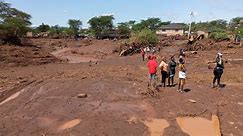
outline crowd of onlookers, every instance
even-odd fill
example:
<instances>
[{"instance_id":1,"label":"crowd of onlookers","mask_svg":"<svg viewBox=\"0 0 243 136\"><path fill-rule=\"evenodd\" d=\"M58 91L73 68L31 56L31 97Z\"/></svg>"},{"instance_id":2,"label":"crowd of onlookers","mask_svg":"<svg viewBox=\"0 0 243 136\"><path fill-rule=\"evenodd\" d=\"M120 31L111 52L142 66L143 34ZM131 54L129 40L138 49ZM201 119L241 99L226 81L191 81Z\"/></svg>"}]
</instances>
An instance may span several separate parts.
<instances>
[{"instance_id":1,"label":"crowd of onlookers","mask_svg":"<svg viewBox=\"0 0 243 136\"><path fill-rule=\"evenodd\" d=\"M179 54L178 61L175 60L175 55L171 55L166 58L167 57L161 57L161 61L162 62L158 63L157 58L161 56L157 55L156 54L157 51L159 54L159 50L154 47L147 47L145 48L141 48L141 53L142 59L143 61L148 60L147 65L149 73L149 85L152 86L157 86L156 83L157 72L160 71L161 75L161 82L160 86L165 87L173 87L176 85L174 81L174 79L176 72L176 67L178 67L178 75L179 79L178 83L178 87L177 91L182 93L184 92L184 88L186 77L185 57L185 51L181 49ZM215 61L209 62L207 63L216 63L216 66L213 71L214 75L213 83L213 87L221 87L220 80L223 73L224 66L224 62L222 58L222 54L218 53ZM166 80L168 79L167 86L166 84ZM216 79L217 81L217 85L215 85Z\"/></svg>"}]
</instances>

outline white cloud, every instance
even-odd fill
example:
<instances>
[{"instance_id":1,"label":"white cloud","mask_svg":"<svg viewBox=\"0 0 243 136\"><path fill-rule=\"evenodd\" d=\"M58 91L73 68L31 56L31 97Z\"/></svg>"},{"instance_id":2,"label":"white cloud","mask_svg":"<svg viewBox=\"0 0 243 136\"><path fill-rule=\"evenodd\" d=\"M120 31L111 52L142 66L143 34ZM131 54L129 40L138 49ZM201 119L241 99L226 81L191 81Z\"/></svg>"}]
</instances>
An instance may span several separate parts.
<instances>
[{"instance_id":1,"label":"white cloud","mask_svg":"<svg viewBox=\"0 0 243 136\"><path fill-rule=\"evenodd\" d=\"M114 13L105 13L100 16L114 16Z\"/></svg>"}]
</instances>

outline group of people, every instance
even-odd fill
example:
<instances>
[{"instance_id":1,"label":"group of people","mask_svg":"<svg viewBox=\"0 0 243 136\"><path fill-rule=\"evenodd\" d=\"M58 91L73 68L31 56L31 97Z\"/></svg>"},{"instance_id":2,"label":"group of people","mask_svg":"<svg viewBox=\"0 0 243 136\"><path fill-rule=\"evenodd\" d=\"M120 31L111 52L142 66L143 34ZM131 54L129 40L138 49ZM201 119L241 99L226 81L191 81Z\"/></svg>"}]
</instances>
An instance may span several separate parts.
<instances>
[{"instance_id":1,"label":"group of people","mask_svg":"<svg viewBox=\"0 0 243 136\"><path fill-rule=\"evenodd\" d=\"M160 69L161 75L161 86L166 87L166 86L171 87L173 87L175 86L174 82L174 78L176 73L176 67L178 67L178 75L179 79L177 92L183 93L184 92L184 88L186 77L185 57L185 52L180 50L180 53L178 61L175 60L175 55L171 55L168 62L167 63L167 58L163 57L162 56L162 60L159 64L157 61L156 55L152 52L147 58L148 58L147 66L149 71L149 85L152 85L152 87L155 83L158 68ZM224 62L222 58L222 54L220 53L218 53L215 61L209 62L207 63L216 63L216 66L213 71L214 75L213 83L213 87L221 86L220 81L221 77L223 73L224 67ZM168 78L168 84L166 85L166 81ZM145 60L145 59L142 53L143 60ZM217 85L215 85L216 81L217 79Z\"/></svg>"},{"instance_id":2,"label":"group of people","mask_svg":"<svg viewBox=\"0 0 243 136\"><path fill-rule=\"evenodd\" d=\"M166 87L166 80L168 77L168 82L167 86L170 87L171 87L175 86L174 82L174 78L176 73L176 68L178 65L179 69L179 82L177 91L182 93L184 89L185 82L186 76L185 59L181 56L180 56L178 64L175 60L175 56L173 54L170 58L169 62L167 64L167 59L164 57L163 57L161 62L158 66L158 63L156 59L156 56L152 55L147 57L149 60L147 64L149 71L150 77L149 84L152 85L154 84L157 72L157 68L160 68L161 72L161 82L163 87Z\"/></svg>"},{"instance_id":3,"label":"group of people","mask_svg":"<svg viewBox=\"0 0 243 136\"><path fill-rule=\"evenodd\" d=\"M143 61L146 61L144 60L150 56L150 54L154 54L156 51L160 52L160 48L158 48L149 46L145 48L141 48L140 51L140 52L142 56Z\"/></svg>"}]
</instances>

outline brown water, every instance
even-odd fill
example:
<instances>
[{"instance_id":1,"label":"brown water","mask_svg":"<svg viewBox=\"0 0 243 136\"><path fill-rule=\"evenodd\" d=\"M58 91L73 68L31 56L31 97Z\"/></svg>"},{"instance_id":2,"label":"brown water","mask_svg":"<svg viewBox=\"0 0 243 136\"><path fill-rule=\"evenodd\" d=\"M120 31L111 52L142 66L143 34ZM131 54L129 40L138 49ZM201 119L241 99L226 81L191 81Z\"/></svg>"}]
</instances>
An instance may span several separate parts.
<instances>
[{"instance_id":1,"label":"brown water","mask_svg":"<svg viewBox=\"0 0 243 136\"><path fill-rule=\"evenodd\" d=\"M193 117L182 117L184 118L178 117L176 120L178 124L182 130L184 132L190 135L191 136L219 136L220 132L219 127L219 123L217 117L218 116L213 116L212 119L212 121L199 117L191 118Z\"/></svg>"},{"instance_id":2,"label":"brown water","mask_svg":"<svg viewBox=\"0 0 243 136\"><path fill-rule=\"evenodd\" d=\"M158 119L154 118L147 121L142 122L147 126L150 132L151 136L162 136L164 132L164 129L170 126L169 125L169 124L166 120L162 119Z\"/></svg>"}]
</instances>

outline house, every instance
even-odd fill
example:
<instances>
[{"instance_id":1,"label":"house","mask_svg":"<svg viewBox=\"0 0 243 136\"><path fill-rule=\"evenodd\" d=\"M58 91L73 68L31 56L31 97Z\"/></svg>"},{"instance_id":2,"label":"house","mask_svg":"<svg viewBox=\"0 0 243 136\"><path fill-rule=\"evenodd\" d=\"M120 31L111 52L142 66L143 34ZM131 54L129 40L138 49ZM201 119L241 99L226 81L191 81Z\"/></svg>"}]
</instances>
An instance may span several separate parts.
<instances>
[{"instance_id":1,"label":"house","mask_svg":"<svg viewBox=\"0 0 243 136\"><path fill-rule=\"evenodd\" d=\"M184 25L181 23L172 23L168 25L161 26L156 32L157 35L164 35L168 36L177 35L184 35Z\"/></svg>"}]
</instances>

